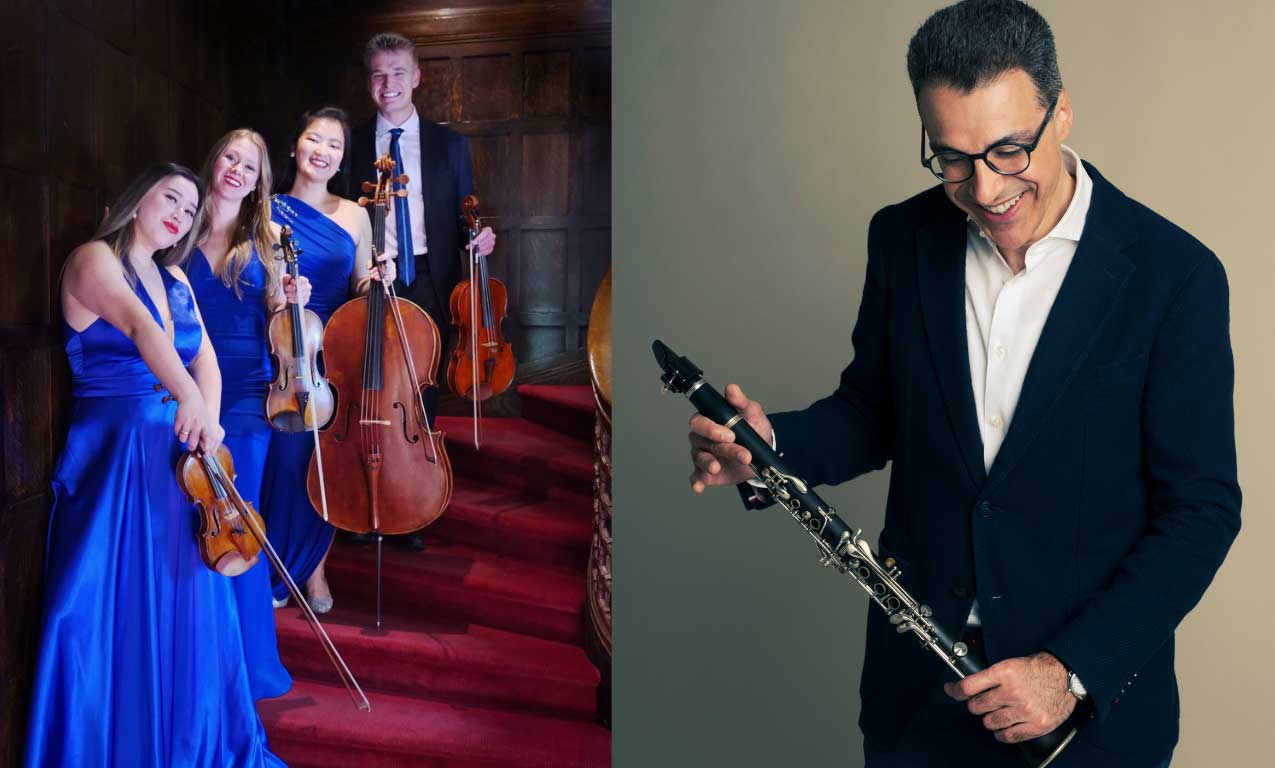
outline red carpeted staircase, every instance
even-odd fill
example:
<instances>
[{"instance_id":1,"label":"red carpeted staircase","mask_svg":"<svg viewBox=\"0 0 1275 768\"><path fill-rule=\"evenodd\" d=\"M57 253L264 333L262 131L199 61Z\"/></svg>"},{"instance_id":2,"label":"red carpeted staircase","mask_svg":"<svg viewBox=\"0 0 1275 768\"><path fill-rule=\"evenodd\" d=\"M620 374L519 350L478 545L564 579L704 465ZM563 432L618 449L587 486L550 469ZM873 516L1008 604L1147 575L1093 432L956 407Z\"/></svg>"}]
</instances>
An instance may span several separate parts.
<instances>
[{"instance_id":1,"label":"red carpeted staircase","mask_svg":"<svg viewBox=\"0 0 1275 768\"><path fill-rule=\"evenodd\" d=\"M416 766L459 768L596 768L610 765L611 733L595 723L598 673L583 653L584 577L592 528L592 394L589 387L520 386L524 419L485 419L482 449L475 452L469 418L440 417L455 475L454 497L441 519L425 530L426 550L415 554L384 546L383 627L374 628L375 549L350 547L337 538L326 569L337 607L320 619L367 695L373 711L358 713L304 619L292 606L276 611L281 657L296 681L288 695L258 704L272 750L292 766L382 768Z\"/></svg>"}]
</instances>

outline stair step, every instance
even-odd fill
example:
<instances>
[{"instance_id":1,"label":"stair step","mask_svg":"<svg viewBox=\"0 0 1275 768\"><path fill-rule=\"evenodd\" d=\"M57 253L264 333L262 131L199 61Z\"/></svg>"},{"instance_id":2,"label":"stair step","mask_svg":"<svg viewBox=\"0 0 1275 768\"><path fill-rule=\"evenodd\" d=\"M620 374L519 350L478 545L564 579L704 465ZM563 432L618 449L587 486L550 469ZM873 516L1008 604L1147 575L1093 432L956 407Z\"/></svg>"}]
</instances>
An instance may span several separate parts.
<instances>
[{"instance_id":1,"label":"stair step","mask_svg":"<svg viewBox=\"0 0 1275 768\"><path fill-rule=\"evenodd\" d=\"M522 414L525 418L559 432L588 441L593 439L596 403L592 386L546 385L519 385L517 390L521 403Z\"/></svg>"},{"instance_id":2,"label":"stair step","mask_svg":"<svg viewBox=\"0 0 1275 768\"><path fill-rule=\"evenodd\" d=\"M463 704L494 707L591 720L595 714L599 674L579 647L477 625L414 620L396 616L384 616L381 628L375 627L374 614L341 605L321 618L325 630L364 690L380 690ZM275 611L281 659L294 677L337 683L336 672L301 613L291 607Z\"/></svg>"},{"instance_id":3,"label":"stair step","mask_svg":"<svg viewBox=\"0 0 1275 768\"><path fill-rule=\"evenodd\" d=\"M298 679L287 696L260 702L257 709L268 731L271 750L294 768L402 768L411 767L482 768L602 768L610 765L611 732L595 724L450 704L379 691L366 691L372 709L367 713L356 711L344 687Z\"/></svg>"},{"instance_id":4,"label":"stair step","mask_svg":"<svg viewBox=\"0 0 1275 768\"><path fill-rule=\"evenodd\" d=\"M530 562L436 539L428 539L425 552L407 552L388 545L383 548L383 613L410 618L467 622L552 640L579 643L583 637L584 573ZM375 546L355 547L339 542L334 545L327 564L327 577L337 604L357 606L369 611L374 609L376 582Z\"/></svg>"},{"instance_id":5,"label":"stair step","mask_svg":"<svg viewBox=\"0 0 1275 768\"><path fill-rule=\"evenodd\" d=\"M444 514L426 532L427 540L434 537L453 543L573 569L584 575L592 534L592 500L579 494L557 494L541 499L531 499L502 485L493 485L483 488L471 482L457 483L450 503Z\"/></svg>"},{"instance_id":6,"label":"stair step","mask_svg":"<svg viewBox=\"0 0 1275 768\"><path fill-rule=\"evenodd\" d=\"M435 425L447 434L446 448L455 473L487 482L500 482L534 495L541 495L555 487L564 487L580 493L591 494L594 476L592 448L589 444L521 418L489 418L484 420L481 448L475 449L468 431L471 427L470 419L439 416Z\"/></svg>"}]
</instances>

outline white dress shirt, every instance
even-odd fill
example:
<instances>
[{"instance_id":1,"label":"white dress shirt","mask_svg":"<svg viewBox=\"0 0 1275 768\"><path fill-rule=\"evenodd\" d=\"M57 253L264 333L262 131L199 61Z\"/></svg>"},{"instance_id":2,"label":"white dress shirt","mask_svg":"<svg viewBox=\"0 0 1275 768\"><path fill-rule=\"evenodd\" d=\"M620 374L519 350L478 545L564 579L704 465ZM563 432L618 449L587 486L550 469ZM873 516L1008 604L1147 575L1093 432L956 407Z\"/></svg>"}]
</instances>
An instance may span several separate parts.
<instances>
[{"instance_id":1,"label":"white dress shirt","mask_svg":"<svg viewBox=\"0 0 1275 768\"><path fill-rule=\"evenodd\" d=\"M427 253L423 190L421 175L421 141L420 118L414 107L410 115L400 126L395 126L378 113L375 124L375 141L376 157L389 154L392 137L389 130L397 127L403 129L399 142L404 168L396 169L396 175L405 173L409 176L407 201L409 206L411 232L413 240L411 253L418 255ZM399 255L395 214L397 205L391 204L387 212L385 234L385 252L391 256Z\"/></svg>"},{"instance_id":2,"label":"white dress shirt","mask_svg":"<svg viewBox=\"0 0 1275 768\"><path fill-rule=\"evenodd\" d=\"M1072 199L1062 218L1047 235L1026 250L1025 269L1015 276L995 245L970 218L967 223L965 270L965 315L970 375L986 470L990 469L1010 427L1028 368L1048 316L1070 266L1083 231L1092 194L1092 184L1076 152L1063 145L1063 160L1067 171L1076 179ZM969 625L980 625L975 601L968 620Z\"/></svg>"}]
</instances>

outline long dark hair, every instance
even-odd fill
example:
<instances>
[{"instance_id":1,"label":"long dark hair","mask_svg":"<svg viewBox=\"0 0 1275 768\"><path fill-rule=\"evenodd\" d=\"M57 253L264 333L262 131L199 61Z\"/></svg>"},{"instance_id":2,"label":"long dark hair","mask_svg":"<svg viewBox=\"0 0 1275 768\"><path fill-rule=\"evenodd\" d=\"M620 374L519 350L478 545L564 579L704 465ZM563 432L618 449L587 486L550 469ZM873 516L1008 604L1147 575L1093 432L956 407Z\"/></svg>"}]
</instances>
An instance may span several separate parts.
<instances>
[{"instance_id":1,"label":"long dark hair","mask_svg":"<svg viewBox=\"0 0 1275 768\"><path fill-rule=\"evenodd\" d=\"M342 159L337 172L327 183L328 192L342 197L346 196L351 163L351 131L347 115L343 109L333 106L325 106L305 113L292 137L289 145L294 151L298 140L316 119L330 119L338 122L342 127L344 138ZM297 173L296 157L292 156L287 161L279 175L274 188L275 193L288 193L294 183Z\"/></svg>"},{"instance_id":2,"label":"long dark hair","mask_svg":"<svg viewBox=\"0 0 1275 768\"><path fill-rule=\"evenodd\" d=\"M165 267L182 263L187 258L203 222L205 190L198 176L190 169L180 164L167 162L154 164L134 178L110 207L110 212L94 234L93 239L104 241L121 260L127 278L131 284L136 285L137 275L127 254L134 240L135 215L145 195L157 184L164 179L175 175L190 180L197 190L198 202L194 219L188 233L170 247L156 251L152 257L158 264Z\"/></svg>"}]
</instances>

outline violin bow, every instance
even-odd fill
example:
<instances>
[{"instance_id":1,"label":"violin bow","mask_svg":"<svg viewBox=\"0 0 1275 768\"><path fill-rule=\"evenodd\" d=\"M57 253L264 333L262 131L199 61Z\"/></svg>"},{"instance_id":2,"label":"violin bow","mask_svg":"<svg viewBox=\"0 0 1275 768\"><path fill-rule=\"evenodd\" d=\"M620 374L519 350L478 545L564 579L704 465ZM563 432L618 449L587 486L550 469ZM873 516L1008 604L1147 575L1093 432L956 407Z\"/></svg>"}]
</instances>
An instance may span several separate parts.
<instances>
[{"instance_id":1,"label":"violin bow","mask_svg":"<svg viewBox=\"0 0 1275 768\"><path fill-rule=\"evenodd\" d=\"M286 568L254 515L242 513L247 505L238 492L234 484L226 477L221 464L208 456L201 447L195 450L207 475L228 492L232 501L240 511L240 515L250 532L258 541L272 566L286 585L292 597L301 608L304 616L336 669L352 699L360 711L370 712L370 704L366 696Z\"/></svg>"}]
</instances>

